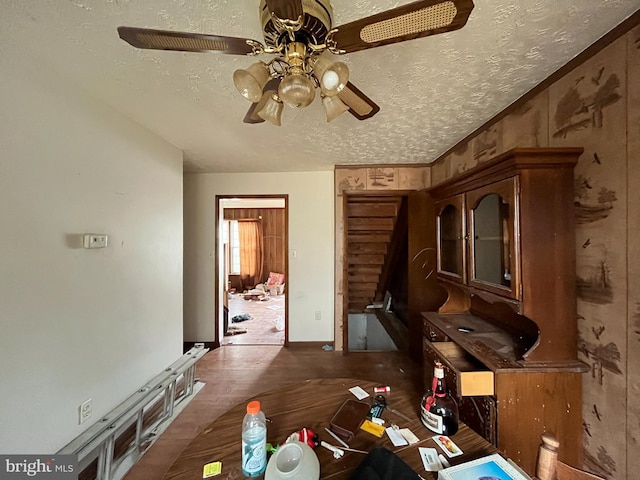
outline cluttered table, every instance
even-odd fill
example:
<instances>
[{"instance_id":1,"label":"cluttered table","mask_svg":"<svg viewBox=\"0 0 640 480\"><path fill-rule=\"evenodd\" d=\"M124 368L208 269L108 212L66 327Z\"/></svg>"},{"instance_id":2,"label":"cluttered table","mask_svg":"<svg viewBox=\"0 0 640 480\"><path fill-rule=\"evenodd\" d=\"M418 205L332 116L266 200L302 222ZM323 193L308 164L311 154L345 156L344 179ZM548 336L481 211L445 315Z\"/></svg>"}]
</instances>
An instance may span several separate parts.
<instances>
[{"instance_id":1,"label":"cluttered table","mask_svg":"<svg viewBox=\"0 0 640 480\"><path fill-rule=\"evenodd\" d=\"M280 445L293 433L305 428L314 431L321 441L338 448L342 448L341 443L327 431L331 420L346 400L357 399L349 389L359 387L370 395L361 402L368 403L378 394L373 391L378 384L368 381L346 378L331 379L314 379L257 395L234 407L206 427L185 449L168 470L165 479L202 479L205 465L215 462L221 462L221 473L212 478L216 480L239 480L244 478L241 467L241 428L247 402L258 399L267 418L267 441L273 445ZM368 452L377 446L382 446L395 453L424 479L437 479L437 472L425 471L419 447L435 448L439 454L447 453L431 438L435 435L422 425L419 415L420 397L414 393L392 387L384 395L387 405L380 416L385 422L384 427L396 426L401 429L409 429L419 440L411 445L395 446L385 432L380 437L359 428L348 444L350 449ZM331 450L322 446L317 446L314 450L320 462L320 479L346 480L364 458L366 454L345 450L341 458L336 458ZM463 453L447 459L450 464L454 465L498 452L496 448L464 424L460 424L459 430L451 438Z\"/></svg>"}]
</instances>

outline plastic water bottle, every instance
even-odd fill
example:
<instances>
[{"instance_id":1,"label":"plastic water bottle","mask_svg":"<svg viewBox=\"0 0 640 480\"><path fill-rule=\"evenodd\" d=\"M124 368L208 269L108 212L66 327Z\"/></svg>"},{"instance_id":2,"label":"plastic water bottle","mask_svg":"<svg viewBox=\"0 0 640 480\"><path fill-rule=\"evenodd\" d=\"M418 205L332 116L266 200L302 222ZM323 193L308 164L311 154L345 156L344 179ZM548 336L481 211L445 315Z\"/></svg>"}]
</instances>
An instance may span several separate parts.
<instances>
[{"instance_id":1,"label":"plastic water bottle","mask_svg":"<svg viewBox=\"0 0 640 480\"><path fill-rule=\"evenodd\" d=\"M265 414L261 411L261 406L259 401L253 401L248 403L247 408L247 412L244 418L242 426L242 470L245 477L257 477L263 474L266 468L267 461L266 456L266 435L267 431Z\"/></svg>"}]
</instances>

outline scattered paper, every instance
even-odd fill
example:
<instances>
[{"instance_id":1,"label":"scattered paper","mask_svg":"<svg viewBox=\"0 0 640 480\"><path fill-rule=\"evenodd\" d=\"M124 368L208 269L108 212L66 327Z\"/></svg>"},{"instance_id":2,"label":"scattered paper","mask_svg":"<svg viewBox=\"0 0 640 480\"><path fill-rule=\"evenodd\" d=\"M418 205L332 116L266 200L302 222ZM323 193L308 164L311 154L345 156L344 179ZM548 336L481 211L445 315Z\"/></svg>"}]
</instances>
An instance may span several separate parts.
<instances>
[{"instance_id":1,"label":"scattered paper","mask_svg":"<svg viewBox=\"0 0 640 480\"><path fill-rule=\"evenodd\" d=\"M363 389L359 386L356 386L349 389L349 391L359 400L369 397L369 394Z\"/></svg>"},{"instance_id":2,"label":"scattered paper","mask_svg":"<svg viewBox=\"0 0 640 480\"><path fill-rule=\"evenodd\" d=\"M419 447L418 449L425 470L433 472L441 470L442 468L441 462L438 458L437 450L435 448Z\"/></svg>"},{"instance_id":3,"label":"scattered paper","mask_svg":"<svg viewBox=\"0 0 640 480\"><path fill-rule=\"evenodd\" d=\"M399 430L402 435L407 441L410 445L412 445L419 442L420 441L418 437L408 428L403 428Z\"/></svg>"},{"instance_id":4,"label":"scattered paper","mask_svg":"<svg viewBox=\"0 0 640 480\"><path fill-rule=\"evenodd\" d=\"M408 445L408 442L397 428L387 427L385 430L389 438L395 447Z\"/></svg>"},{"instance_id":5,"label":"scattered paper","mask_svg":"<svg viewBox=\"0 0 640 480\"><path fill-rule=\"evenodd\" d=\"M453 457L458 456L463 454L463 451L447 436L442 435L438 435L432 437L436 443L444 452L448 457Z\"/></svg>"},{"instance_id":6,"label":"scattered paper","mask_svg":"<svg viewBox=\"0 0 640 480\"><path fill-rule=\"evenodd\" d=\"M360 428L365 431L374 435L378 437L382 436L385 430L385 428L372 422L369 420L365 420L362 424Z\"/></svg>"},{"instance_id":7,"label":"scattered paper","mask_svg":"<svg viewBox=\"0 0 640 480\"><path fill-rule=\"evenodd\" d=\"M219 475L222 471L222 462L218 461L217 462L213 462L205 465L203 469L203 479L208 478Z\"/></svg>"}]
</instances>

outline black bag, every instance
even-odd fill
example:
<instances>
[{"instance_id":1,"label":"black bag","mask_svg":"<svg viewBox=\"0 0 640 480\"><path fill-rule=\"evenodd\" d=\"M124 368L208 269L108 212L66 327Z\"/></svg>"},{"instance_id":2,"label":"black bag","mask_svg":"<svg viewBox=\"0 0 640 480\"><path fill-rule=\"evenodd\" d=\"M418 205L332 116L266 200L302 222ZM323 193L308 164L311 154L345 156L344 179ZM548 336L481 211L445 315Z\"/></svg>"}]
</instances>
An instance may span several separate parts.
<instances>
[{"instance_id":1,"label":"black bag","mask_svg":"<svg viewBox=\"0 0 640 480\"><path fill-rule=\"evenodd\" d=\"M377 447L370 451L349 478L349 480L419 480L422 478L416 473L398 456L389 450L383 447Z\"/></svg>"}]
</instances>

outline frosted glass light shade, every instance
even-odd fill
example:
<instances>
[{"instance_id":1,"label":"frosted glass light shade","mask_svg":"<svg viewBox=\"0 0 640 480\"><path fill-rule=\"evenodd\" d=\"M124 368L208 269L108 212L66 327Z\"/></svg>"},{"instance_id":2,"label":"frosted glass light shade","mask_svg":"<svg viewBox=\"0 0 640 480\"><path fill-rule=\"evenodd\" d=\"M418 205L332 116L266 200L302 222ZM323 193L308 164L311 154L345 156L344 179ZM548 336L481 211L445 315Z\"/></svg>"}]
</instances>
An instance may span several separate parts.
<instances>
[{"instance_id":1,"label":"frosted glass light shade","mask_svg":"<svg viewBox=\"0 0 640 480\"><path fill-rule=\"evenodd\" d=\"M319 81L321 89L323 95L332 96L337 95L345 87L349 80L349 70L346 64L342 62L334 62L330 53L326 51L316 58L313 68L313 73Z\"/></svg>"},{"instance_id":2,"label":"frosted glass light shade","mask_svg":"<svg viewBox=\"0 0 640 480\"><path fill-rule=\"evenodd\" d=\"M247 70L239 69L233 72L233 78L234 84L240 95L254 103L258 102L262 96L264 87L270 76L268 67L264 64L259 62L252 65Z\"/></svg>"},{"instance_id":3,"label":"frosted glass light shade","mask_svg":"<svg viewBox=\"0 0 640 480\"><path fill-rule=\"evenodd\" d=\"M284 106L282 102L278 97L275 91L269 91L269 96L264 105L257 113L258 116L263 119L272 123L277 126L281 126L281 119L282 113Z\"/></svg>"},{"instance_id":4,"label":"frosted glass light shade","mask_svg":"<svg viewBox=\"0 0 640 480\"><path fill-rule=\"evenodd\" d=\"M343 113L349 110L349 107L344 103L336 96L324 96L322 99L322 103L326 114L326 118L328 123L332 121Z\"/></svg>"},{"instance_id":5,"label":"frosted glass light shade","mask_svg":"<svg viewBox=\"0 0 640 480\"><path fill-rule=\"evenodd\" d=\"M337 95L340 91L344 89L349 80L349 71L347 65L342 62L334 62L330 67L325 70L320 83L323 94L330 96Z\"/></svg>"},{"instance_id":6,"label":"frosted glass light shade","mask_svg":"<svg viewBox=\"0 0 640 480\"><path fill-rule=\"evenodd\" d=\"M315 86L311 80L304 74L291 73L284 78L279 85L278 92L280 99L287 105L293 108L302 108L307 106L315 99Z\"/></svg>"}]
</instances>

